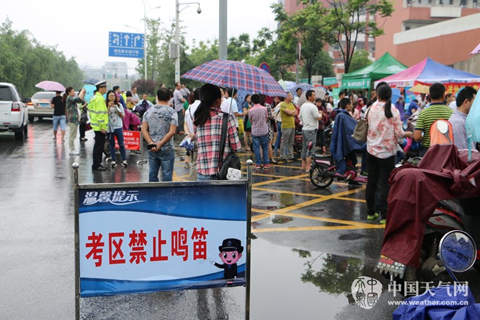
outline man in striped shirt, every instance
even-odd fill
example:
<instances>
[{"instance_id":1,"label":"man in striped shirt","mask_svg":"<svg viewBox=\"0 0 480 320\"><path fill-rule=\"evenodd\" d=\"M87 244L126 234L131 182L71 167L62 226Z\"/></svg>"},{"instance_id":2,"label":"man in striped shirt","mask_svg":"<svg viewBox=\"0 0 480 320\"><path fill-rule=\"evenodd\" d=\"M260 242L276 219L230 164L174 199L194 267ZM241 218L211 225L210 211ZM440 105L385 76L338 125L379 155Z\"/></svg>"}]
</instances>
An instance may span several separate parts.
<instances>
[{"instance_id":1,"label":"man in striped shirt","mask_svg":"<svg viewBox=\"0 0 480 320\"><path fill-rule=\"evenodd\" d=\"M445 88L443 84L439 83L434 83L430 88L430 94L431 102L430 106L422 111L418 117L414 134L414 140L420 142L421 140L422 147L420 151L422 155L426 152L430 145L430 128L433 123L438 120L448 120L453 112L449 107L445 105Z\"/></svg>"}]
</instances>

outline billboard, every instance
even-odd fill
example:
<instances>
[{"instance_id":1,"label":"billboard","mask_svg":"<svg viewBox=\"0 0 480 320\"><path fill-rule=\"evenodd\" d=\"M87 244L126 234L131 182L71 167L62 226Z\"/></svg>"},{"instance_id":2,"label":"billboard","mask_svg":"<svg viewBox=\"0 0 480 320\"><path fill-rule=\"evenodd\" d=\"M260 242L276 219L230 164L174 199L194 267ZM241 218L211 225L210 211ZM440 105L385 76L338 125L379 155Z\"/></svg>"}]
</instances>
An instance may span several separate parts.
<instances>
[{"instance_id":1,"label":"billboard","mask_svg":"<svg viewBox=\"0 0 480 320\"><path fill-rule=\"evenodd\" d=\"M158 291L246 285L245 277L247 253L247 181L216 183L171 183L102 185L80 186L78 193L78 257L80 284L80 296L84 297Z\"/></svg>"}]
</instances>

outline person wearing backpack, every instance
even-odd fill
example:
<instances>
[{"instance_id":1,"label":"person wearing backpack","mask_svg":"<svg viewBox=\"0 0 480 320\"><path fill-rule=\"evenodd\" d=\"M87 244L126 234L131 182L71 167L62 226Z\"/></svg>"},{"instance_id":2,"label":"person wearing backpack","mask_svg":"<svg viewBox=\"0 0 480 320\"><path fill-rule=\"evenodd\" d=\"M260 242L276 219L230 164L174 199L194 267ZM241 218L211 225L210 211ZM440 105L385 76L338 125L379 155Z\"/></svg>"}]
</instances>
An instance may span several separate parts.
<instances>
[{"instance_id":1,"label":"person wearing backpack","mask_svg":"<svg viewBox=\"0 0 480 320\"><path fill-rule=\"evenodd\" d=\"M219 87L211 84L206 84L200 88L200 103L195 113L194 124L196 127L196 133L198 149L197 160L197 181L216 180L220 165L225 160L231 152L236 152L240 150L241 146L234 117L226 113L221 112L220 108L221 102L221 92ZM228 117L225 146L222 158L220 160L221 150L222 126L224 121L223 117Z\"/></svg>"},{"instance_id":2,"label":"person wearing backpack","mask_svg":"<svg viewBox=\"0 0 480 320\"><path fill-rule=\"evenodd\" d=\"M367 114L368 127L367 136L367 163L368 179L366 193L367 209L368 211L367 220L375 220L380 217L380 223L384 225L387 215L387 199L389 188L388 180L390 175L394 168L395 162L395 158L398 148L398 139L405 137L412 137L412 132L403 132L402 123L400 113L397 108L393 107L391 102L392 92L391 88L386 84L382 84L377 87L376 91L378 99L370 108Z\"/></svg>"}]
</instances>

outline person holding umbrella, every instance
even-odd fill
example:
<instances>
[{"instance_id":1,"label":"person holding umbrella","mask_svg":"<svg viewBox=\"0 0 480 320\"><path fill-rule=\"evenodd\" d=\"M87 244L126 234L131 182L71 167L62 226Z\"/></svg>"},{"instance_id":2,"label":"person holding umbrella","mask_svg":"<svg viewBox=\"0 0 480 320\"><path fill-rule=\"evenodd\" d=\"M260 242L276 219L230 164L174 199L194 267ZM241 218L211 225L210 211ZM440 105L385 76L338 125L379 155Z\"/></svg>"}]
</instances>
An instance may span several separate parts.
<instances>
[{"instance_id":1,"label":"person holding umbrella","mask_svg":"<svg viewBox=\"0 0 480 320\"><path fill-rule=\"evenodd\" d=\"M57 130L60 125L62 141L64 141L64 138L66 130L66 111L65 100L62 96L60 91L56 91L56 95L51 101L51 106L54 110L53 119L53 140L57 140Z\"/></svg>"},{"instance_id":2,"label":"person holding umbrella","mask_svg":"<svg viewBox=\"0 0 480 320\"><path fill-rule=\"evenodd\" d=\"M200 88L200 103L195 113L194 125L196 126L196 131L198 147L197 166L197 180L201 181L210 180L215 180L219 169L220 155L220 145L222 133L222 124L224 115L229 117L227 131L224 156L224 160L231 151L236 152L241 149L241 145L236 128L235 120L233 116L227 113L223 113L220 108L221 102L221 92L219 87L211 84L206 84Z\"/></svg>"},{"instance_id":3,"label":"person holding umbrella","mask_svg":"<svg viewBox=\"0 0 480 320\"><path fill-rule=\"evenodd\" d=\"M106 92L106 81L101 81L96 84L96 91L94 97L89 101L88 107L90 118L90 122L91 126L94 131L95 135L95 140L93 152L93 159L92 170L103 171L107 169L101 165L102 159L102 155L104 148L105 143L106 133L108 129L108 112L105 100L103 96Z\"/></svg>"},{"instance_id":4,"label":"person holding umbrella","mask_svg":"<svg viewBox=\"0 0 480 320\"><path fill-rule=\"evenodd\" d=\"M220 113L221 96L220 87L229 88L262 94L269 96L286 96L285 91L275 80L270 74L259 68L242 62L217 59L205 63L192 69L182 76L184 78L198 81L208 83L201 88L201 103L195 114L195 119L194 123L197 127L198 148L197 167L199 180L212 180L218 171L219 146L221 137L221 126L223 119L224 113ZM228 127L226 139L229 143L226 143L224 155L226 157L231 150L236 151L240 150L241 146L236 128L236 124L233 116L229 116L228 122Z\"/></svg>"}]
</instances>

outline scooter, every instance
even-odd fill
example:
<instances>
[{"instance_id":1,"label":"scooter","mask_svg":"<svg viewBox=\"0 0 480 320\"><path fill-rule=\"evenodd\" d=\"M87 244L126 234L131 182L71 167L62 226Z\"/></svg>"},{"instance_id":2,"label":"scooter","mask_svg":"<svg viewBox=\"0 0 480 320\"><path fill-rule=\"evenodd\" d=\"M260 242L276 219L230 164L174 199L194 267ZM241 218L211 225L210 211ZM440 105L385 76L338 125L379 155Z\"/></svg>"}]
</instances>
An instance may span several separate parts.
<instances>
[{"instance_id":1,"label":"scooter","mask_svg":"<svg viewBox=\"0 0 480 320\"><path fill-rule=\"evenodd\" d=\"M365 176L358 175L358 174L353 165L347 161L347 169L344 175L337 172L337 168L335 164L331 155L314 154L313 157L312 166L309 174L312 184L320 188L325 188L331 185L335 179L342 181L345 181L351 184L366 184L369 179Z\"/></svg>"},{"instance_id":2,"label":"scooter","mask_svg":"<svg viewBox=\"0 0 480 320\"><path fill-rule=\"evenodd\" d=\"M381 273L389 274L393 277L403 278L407 281L425 281L430 282L447 281L454 275L449 271L441 257L441 249L442 239L448 234L455 231L459 231L468 235L477 249L480 239L480 230L477 228L480 223L480 217L476 213L476 209L480 204L480 198L473 199L447 200L439 202L433 213L426 222L424 237L421 250L420 261L420 267L417 269L383 258L381 258L377 265L377 269ZM477 272L480 272L480 264L477 253L475 248L475 259L467 269L463 271L452 270L458 272L464 272L469 269L475 264ZM463 259L460 254L457 259Z\"/></svg>"}]
</instances>

